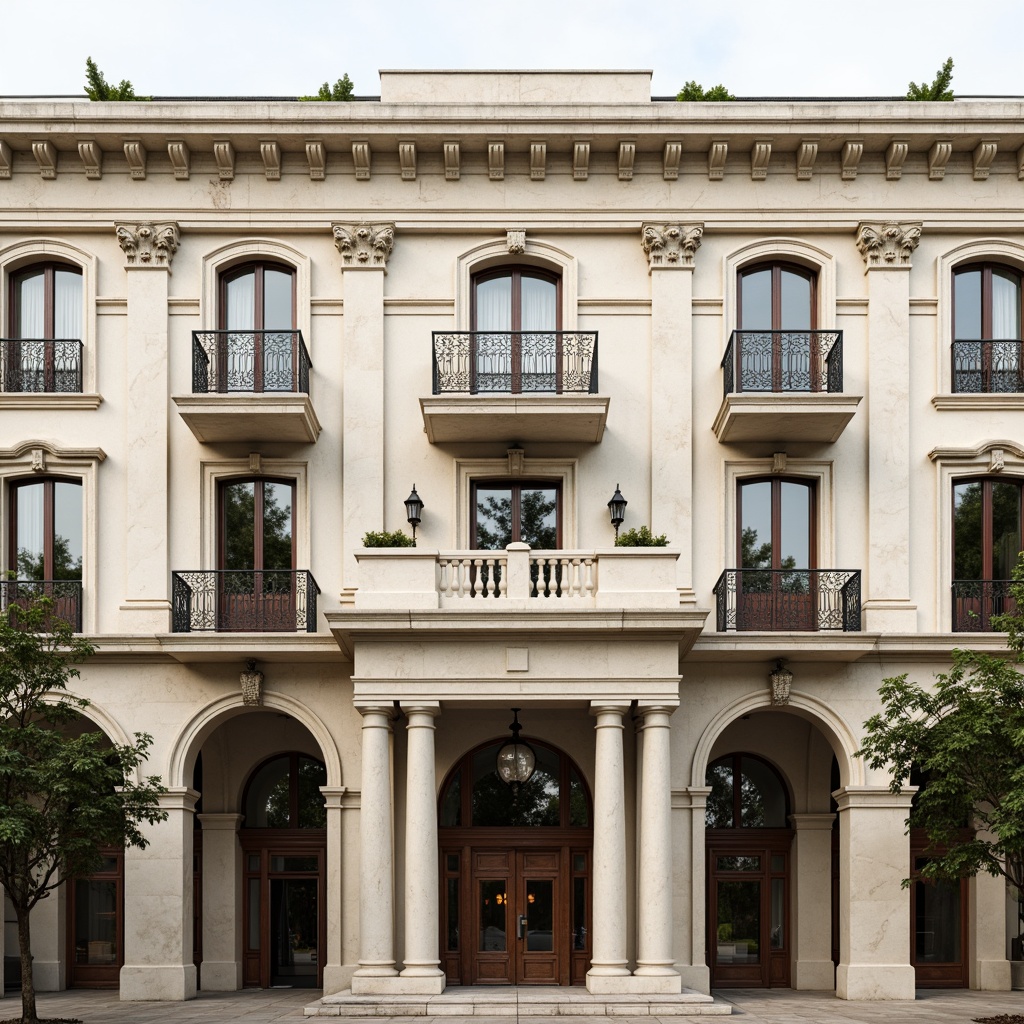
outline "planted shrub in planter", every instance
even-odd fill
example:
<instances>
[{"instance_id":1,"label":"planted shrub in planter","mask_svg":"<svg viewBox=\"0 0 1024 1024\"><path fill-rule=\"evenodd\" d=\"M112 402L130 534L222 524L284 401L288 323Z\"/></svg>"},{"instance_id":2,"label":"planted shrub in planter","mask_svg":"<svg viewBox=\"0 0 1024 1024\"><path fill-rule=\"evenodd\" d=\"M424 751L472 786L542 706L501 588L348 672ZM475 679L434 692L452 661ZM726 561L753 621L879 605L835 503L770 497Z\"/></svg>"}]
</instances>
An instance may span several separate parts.
<instances>
[{"instance_id":1,"label":"planted shrub in planter","mask_svg":"<svg viewBox=\"0 0 1024 1024\"><path fill-rule=\"evenodd\" d=\"M667 535L663 534L655 536L646 525L638 528L632 528L619 534L616 540L616 546L627 547L663 547L668 545Z\"/></svg>"},{"instance_id":2,"label":"planted shrub in planter","mask_svg":"<svg viewBox=\"0 0 1024 1024\"><path fill-rule=\"evenodd\" d=\"M369 531L363 535L362 545L367 548L399 548L416 546L414 540L401 530L393 531Z\"/></svg>"}]
</instances>

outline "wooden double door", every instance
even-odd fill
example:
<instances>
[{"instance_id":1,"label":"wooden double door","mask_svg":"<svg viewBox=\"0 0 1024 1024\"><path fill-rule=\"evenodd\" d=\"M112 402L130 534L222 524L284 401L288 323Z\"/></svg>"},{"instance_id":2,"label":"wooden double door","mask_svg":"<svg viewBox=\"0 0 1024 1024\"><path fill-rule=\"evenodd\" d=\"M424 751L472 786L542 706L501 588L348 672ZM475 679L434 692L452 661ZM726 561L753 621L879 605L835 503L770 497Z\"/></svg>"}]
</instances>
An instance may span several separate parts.
<instances>
[{"instance_id":1,"label":"wooden double door","mask_svg":"<svg viewBox=\"0 0 1024 1024\"><path fill-rule=\"evenodd\" d=\"M445 918L443 924L444 964L449 983L484 985L560 985L583 984L590 959L589 919L590 909L589 878L590 851L563 846L476 847L442 850Z\"/></svg>"}]
</instances>

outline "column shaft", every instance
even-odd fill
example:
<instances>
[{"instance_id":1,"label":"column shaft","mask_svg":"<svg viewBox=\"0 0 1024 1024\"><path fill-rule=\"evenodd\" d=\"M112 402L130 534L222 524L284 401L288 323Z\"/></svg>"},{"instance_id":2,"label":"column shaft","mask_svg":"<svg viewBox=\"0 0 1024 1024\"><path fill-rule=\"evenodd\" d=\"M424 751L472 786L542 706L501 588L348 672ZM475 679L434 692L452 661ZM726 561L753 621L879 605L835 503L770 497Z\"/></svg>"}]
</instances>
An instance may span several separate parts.
<instances>
[{"instance_id":1,"label":"column shaft","mask_svg":"<svg viewBox=\"0 0 1024 1024\"><path fill-rule=\"evenodd\" d=\"M202 828L202 912L203 935L202 988L211 991L235 991L243 987L241 934L242 908L242 857L237 832L243 817L236 814L200 814L199 818Z\"/></svg>"},{"instance_id":2,"label":"column shaft","mask_svg":"<svg viewBox=\"0 0 1024 1024\"><path fill-rule=\"evenodd\" d=\"M794 896L792 900L794 929L792 943L794 950L792 985L796 990L832 990L834 986L834 968L831 958L832 825L836 815L818 813L790 815L790 821L795 831L792 859L792 873Z\"/></svg>"}]
</instances>

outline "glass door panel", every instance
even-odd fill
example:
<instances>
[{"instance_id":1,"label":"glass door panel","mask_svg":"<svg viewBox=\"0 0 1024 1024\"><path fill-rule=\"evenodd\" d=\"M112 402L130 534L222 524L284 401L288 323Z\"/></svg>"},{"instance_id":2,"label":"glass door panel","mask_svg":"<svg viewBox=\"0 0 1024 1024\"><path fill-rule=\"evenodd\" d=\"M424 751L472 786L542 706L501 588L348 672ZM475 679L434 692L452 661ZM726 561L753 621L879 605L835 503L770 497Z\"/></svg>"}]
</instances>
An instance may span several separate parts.
<instances>
[{"instance_id":1,"label":"glass door panel","mask_svg":"<svg viewBox=\"0 0 1024 1024\"><path fill-rule=\"evenodd\" d=\"M275 987L317 987L318 981L319 924L318 919L318 883L317 879L270 878L270 927L271 985Z\"/></svg>"},{"instance_id":2,"label":"glass door panel","mask_svg":"<svg viewBox=\"0 0 1024 1024\"><path fill-rule=\"evenodd\" d=\"M721 966L741 966L758 965L760 961L760 922L761 884L759 880L739 881L719 881L717 883L717 942L715 954L717 964Z\"/></svg>"},{"instance_id":3,"label":"glass door panel","mask_svg":"<svg viewBox=\"0 0 1024 1024\"><path fill-rule=\"evenodd\" d=\"M912 963L915 969L916 982L919 987L966 987L968 983L967 966L964 955L964 929L967 907L967 880L949 883L926 883L916 876L911 892ZM913 860L915 877L928 862L925 857L915 856Z\"/></svg>"},{"instance_id":4,"label":"glass door panel","mask_svg":"<svg viewBox=\"0 0 1024 1024\"><path fill-rule=\"evenodd\" d=\"M525 884L526 947L527 951L549 952L553 951L553 923L554 919L553 892L554 882L550 879L526 879Z\"/></svg>"},{"instance_id":5,"label":"glass door panel","mask_svg":"<svg viewBox=\"0 0 1024 1024\"><path fill-rule=\"evenodd\" d=\"M479 950L487 952L507 952L507 924L508 908L507 885L506 880L480 880L478 904L479 910Z\"/></svg>"}]
</instances>

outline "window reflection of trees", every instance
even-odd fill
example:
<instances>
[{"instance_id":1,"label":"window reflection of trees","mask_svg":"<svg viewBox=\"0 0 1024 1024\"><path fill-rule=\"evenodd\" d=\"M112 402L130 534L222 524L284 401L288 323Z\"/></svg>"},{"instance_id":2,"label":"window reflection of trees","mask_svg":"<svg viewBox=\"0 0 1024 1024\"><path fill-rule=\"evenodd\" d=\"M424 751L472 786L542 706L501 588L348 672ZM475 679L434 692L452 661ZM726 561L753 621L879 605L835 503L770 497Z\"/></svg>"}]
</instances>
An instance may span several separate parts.
<instances>
[{"instance_id":1,"label":"window reflection of trees","mask_svg":"<svg viewBox=\"0 0 1024 1024\"><path fill-rule=\"evenodd\" d=\"M519 494L519 527L517 536L514 526L513 505L516 490L510 490L499 496L494 493L499 488L481 488L482 500L477 500L477 548L500 551L513 541L521 541L536 549L549 550L557 548L557 490L553 488L523 489Z\"/></svg>"},{"instance_id":2,"label":"window reflection of trees","mask_svg":"<svg viewBox=\"0 0 1024 1024\"><path fill-rule=\"evenodd\" d=\"M760 759L749 756L731 754L718 759L709 766L706 775L706 785L711 787L706 809L706 827L710 829L723 828L774 828L785 827L787 823L787 799L784 785L774 769Z\"/></svg>"},{"instance_id":3,"label":"window reflection of trees","mask_svg":"<svg viewBox=\"0 0 1024 1024\"><path fill-rule=\"evenodd\" d=\"M326 784L326 768L321 761L304 755L286 754L272 759L257 770L248 784L245 802L245 827L284 829L293 828L324 828L326 824L326 812L320 787Z\"/></svg>"}]
</instances>

